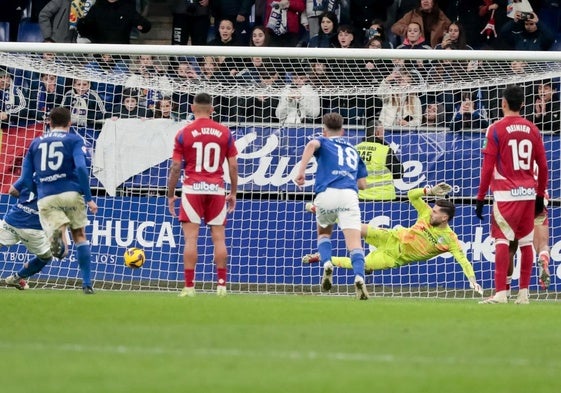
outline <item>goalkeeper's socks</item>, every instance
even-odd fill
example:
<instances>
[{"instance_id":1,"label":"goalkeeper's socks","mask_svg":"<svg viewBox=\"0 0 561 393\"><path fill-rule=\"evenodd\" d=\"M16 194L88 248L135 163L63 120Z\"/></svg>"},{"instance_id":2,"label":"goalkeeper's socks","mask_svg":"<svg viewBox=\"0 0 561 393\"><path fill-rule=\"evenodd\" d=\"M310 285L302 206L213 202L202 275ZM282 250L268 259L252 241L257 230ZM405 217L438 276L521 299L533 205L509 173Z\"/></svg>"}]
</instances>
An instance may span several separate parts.
<instances>
[{"instance_id":1,"label":"goalkeeper's socks","mask_svg":"<svg viewBox=\"0 0 561 393\"><path fill-rule=\"evenodd\" d=\"M225 286L227 281L227 268L217 268L217 273L218 285Z\"/></svg>"},{"instance_id":2,"label":"goalkeeper's socks","mask_svg":"<svg viewBox=\"0 0 561 393\"><path fill-rule=\"evenodd\" d=\"M352 264L354 274L359 276L363 278L364 280L365 272L365 259L364 250L360 248L358 248L350 251L351 264Z\"/></svg>"},{"instance_id":3,"label":"goalkeeper's socks","mask_svg":"<svg viewBox=\"0 0 561 393\"><path fill-rule=\"evenodd\" d=\"M82 275L82 287L91 287L91 252L90 245L89 241L84 241L76 244L77 259Z\"/></svg>"},{"instance_id":4,"label":"goalkeeper's socks","mask_svg":"<svg viewBox=\"0 0 561 393\"><path fill-rule=\"evenodd\" d=\"M194 287L194 282L195 270L193 269L184 269L185 287Z\"/></svg>"},{"instance_id":5,"label":"goalkeeper's socks","mask_svg":"<svg viewBox=\"0 0 561 393\"><path fill-rule=\"evenodd\" d=\"M332 255L332 246L331 239L327 237L323 237L319 239L318 240L318 250L322 264L328 261L331 261Z\"/></svg>"},{"instance_id":6,"label":"goalkeeper's socks","mask_svg":"<svg viewBox=\"0 0 561 393\"><path fill-rule=\"evenodd\" d=\"M25 264L23 268L17 273L20 278L27 278L41 271L43 267L52 261L52 257L48 259L41 259L36 256L32 260Z\"/></svg>"}]
</instances>

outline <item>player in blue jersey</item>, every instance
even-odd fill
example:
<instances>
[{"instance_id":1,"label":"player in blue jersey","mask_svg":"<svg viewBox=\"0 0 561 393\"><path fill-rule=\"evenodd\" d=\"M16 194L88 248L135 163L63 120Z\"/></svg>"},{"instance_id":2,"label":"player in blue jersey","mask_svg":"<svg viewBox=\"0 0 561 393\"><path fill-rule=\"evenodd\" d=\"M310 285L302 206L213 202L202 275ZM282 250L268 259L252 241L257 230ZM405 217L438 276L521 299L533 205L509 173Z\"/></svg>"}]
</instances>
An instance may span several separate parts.
<instances>
[{"instance_id":1,"label":"player in blue jersey","mask_svg":"<svg viewBox=\"0 0 561 393\"><path fill-rule=\"evenodd\" d=\"M43 230L39 218L36 193L32 192L25 187L21 179L9 187L9 194L19 199L16 204L12 205L1 221L0 219L0 247L13 245L20 242L25 245L29 252L35 254L34 258L24 264L24 267L17 272L12 274L5 279L5 283L20 290L28 289L27 278L41 271L43 267L52 261L52 255L48 238Z\"/></svg>"},{"instance_id":2,"label":"player in blue jersey","mask_svg":"<svg viewBox=\"0 0 561 393\"><path fill-rule=\"evenodd\" d=\"M71 115L69 109L58 107L51 111L49 117L50 131L46 132L33 140L23 162L22 179L26 187L32 189L34 180L37 184L39 213L42 226L50 237L52 253L56 258L64 258L68 252L66 232L69 226L76 247L77 257L83 280L82 285L84 294L94 294L91 279L91 249L85 233L85 227L87 223L86 205L92 213L96 213L98 208L92 198L82 138L77 135L68 133L71 123Z\"/></svg>"},{"instance_id":3,"label":"player in blue jersey","mask_svg":"<svg viewBox=\"0 0 561 393\"><path fill-rule=\"evenodd\" d=\"M364 280L365 270L365 257L361 239L361 217L358 196L358 189L364 189L366 185L367 169L356 149L343 137L343 117L337 113L330 113L323 116L323 135L308 142L304 150L295 182L300 187L305 184L305 174L306 168L311 159L315 157L317 164L315 184L315 193L316 219L318 226L318 249L324 269L322 280L322 289L326 291L331 290L333 273L331 236L335 222L342 229L350 256L355 278L354 282L357 298L361 300L367 300L369 296Z\"/></svg>"}]
</instances>

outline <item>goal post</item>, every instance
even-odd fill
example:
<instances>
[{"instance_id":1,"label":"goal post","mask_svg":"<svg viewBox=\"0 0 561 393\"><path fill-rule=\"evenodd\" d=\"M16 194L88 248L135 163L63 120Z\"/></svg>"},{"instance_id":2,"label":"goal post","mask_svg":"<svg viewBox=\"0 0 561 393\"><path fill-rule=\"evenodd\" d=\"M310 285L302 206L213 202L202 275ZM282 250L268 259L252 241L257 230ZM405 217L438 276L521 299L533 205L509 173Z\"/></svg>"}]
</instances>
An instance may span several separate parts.
<instances>
[{"instance_id":1,"label":"goal post","mask_svg":"<svg viewBox=\"0 0 561 393\"><path fill-rule=\"evenodd\" d=\"M231 127L239 152L239 200L234 213L228 218L229 280L233 292L318 294L321 271L319 264L302 264L302 256L316 251L315 218L303 208L313 197L315 164L309 165L306 185L301 190L292 182L305 144L321 132L321 115L335 110L344 115L346 138L357 145L376 119L383 123L386 140L404 165L404 177L394 182L398 197L392 201L360 201L364 222L383 227L411 226L418 215L407 199L408 190L445 181L454 187L450 197L458 206L452 224L482 286L490 293L493 287L494 249L489 233L489 219L481 222L475 218L473 201L478 187L484 129L501 115L499 101L502 89L511 84L523 85L527 100L524 114L540 122L550 167L549 204L552 285L547 292L538 289L537 274L533 274L531 290L542 297L557 298L561 232L556 227L561 189L559 174L561 115L560 102L561 52L496 52L492 51L280 48L24 43L0 43L1 140L0 171L2 192L0 203L2 215L15 202L6 192L21 172L21 161L31 140L45 131L45 120L53 106L64 105L73 111L73 131L85 139L92 185L100 212L89 216L88 235L92 245L94 283L97 288L118 289L176 290L183 285L182 236L179 223L168 214L165 191L174 134L194 118L189 107L196 92L208 92L213 98L214 118ZM368 287L378 295L461 298L474 296L460 267L448 253L428 261L367 275ZM54 262L31 280L31 286L73 288L79 275L74 249L68 259ZM205 290L213 290L216 281L209 230L202 226L195 284ZM31 257L22 245L0 248L0 278L6 277ZM147 260L141 269L132 270L124 266L122 255L128 246L144 248ZM336 269L333 294L353 293L351 271ZM334 255L347 255L340 231L334 231Z\"/></svg>"}]
</instances>

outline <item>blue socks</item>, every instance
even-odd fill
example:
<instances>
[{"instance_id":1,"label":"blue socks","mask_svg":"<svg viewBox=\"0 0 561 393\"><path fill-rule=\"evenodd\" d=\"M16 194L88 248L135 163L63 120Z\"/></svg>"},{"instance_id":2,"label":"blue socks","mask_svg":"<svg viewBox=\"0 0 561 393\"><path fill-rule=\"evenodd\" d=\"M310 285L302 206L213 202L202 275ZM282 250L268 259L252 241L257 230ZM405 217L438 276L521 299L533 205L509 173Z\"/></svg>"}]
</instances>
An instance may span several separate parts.
<instances>
[{"instance_id":1,"label":"blue socks","mask_svg":"<svg viewBox=\"0 0 561 393\"><path fill-rule=\"evenodd\" d=\"M365 259L364 250L359 248L350 251L350 253L351 263L353 267L353 271L355 275L360 275L363 279L365 275Z\"/></svg>"},{"instance_id":2,"label":"blue socks","mask_svg":"<svg viewBox=\"0 0 561 393\"><path fill-rule=\"evenodd\" d=\"M320 255L320 259L322 264L326 262L331 260L332 256L332 246L331 241L328 237L323 237L318 240L318 251Z\"/></svg>"},{"instance_id":3,"label":"blue socks","mask_svg":"<svg viewBox=\"0 0 561 393\"><path fill-rule=\"evenodd\" d=\"M41 259L37 256L27 263L27 267L22 268L17 274L21 278L27 278L41 271L43 267L52 261L52 257L48 259Z\"/></svg>"},{"instance_id":4,"label":"blue socks","mask_svg":"<svg viewBox=\"0 0 561 393\"><path fill-rule=\"evenodd\" d=\"M82 287L91 286L91 252L90 245L89 241L85 241L74 245L76 246L77 256L78 263L82 274L83 280Z\"/></svg>"}]
</instances>

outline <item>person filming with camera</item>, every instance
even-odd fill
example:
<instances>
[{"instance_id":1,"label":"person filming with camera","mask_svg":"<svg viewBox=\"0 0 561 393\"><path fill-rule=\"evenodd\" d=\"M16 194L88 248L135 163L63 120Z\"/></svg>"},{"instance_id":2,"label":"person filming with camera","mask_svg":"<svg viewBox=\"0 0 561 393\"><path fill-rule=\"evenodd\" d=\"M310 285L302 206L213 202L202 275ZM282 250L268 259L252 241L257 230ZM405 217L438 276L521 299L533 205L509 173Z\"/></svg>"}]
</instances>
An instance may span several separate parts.
<instances>
[{"instance_id":1,"label":"person filming with camera","mask_svg":"<svg viewBox=\"0 0 561 393\"><path fill-rule=\"evenodd\" d=\"M555 40L553 32L548 28L546 24L540 22L536 13L532 12L517 12L513 14L513 19L505 24L501 30L500 35L506 46L506 49L513 50L536 51L546 51L550 49Z\"/></svg>"}]
</instances>

